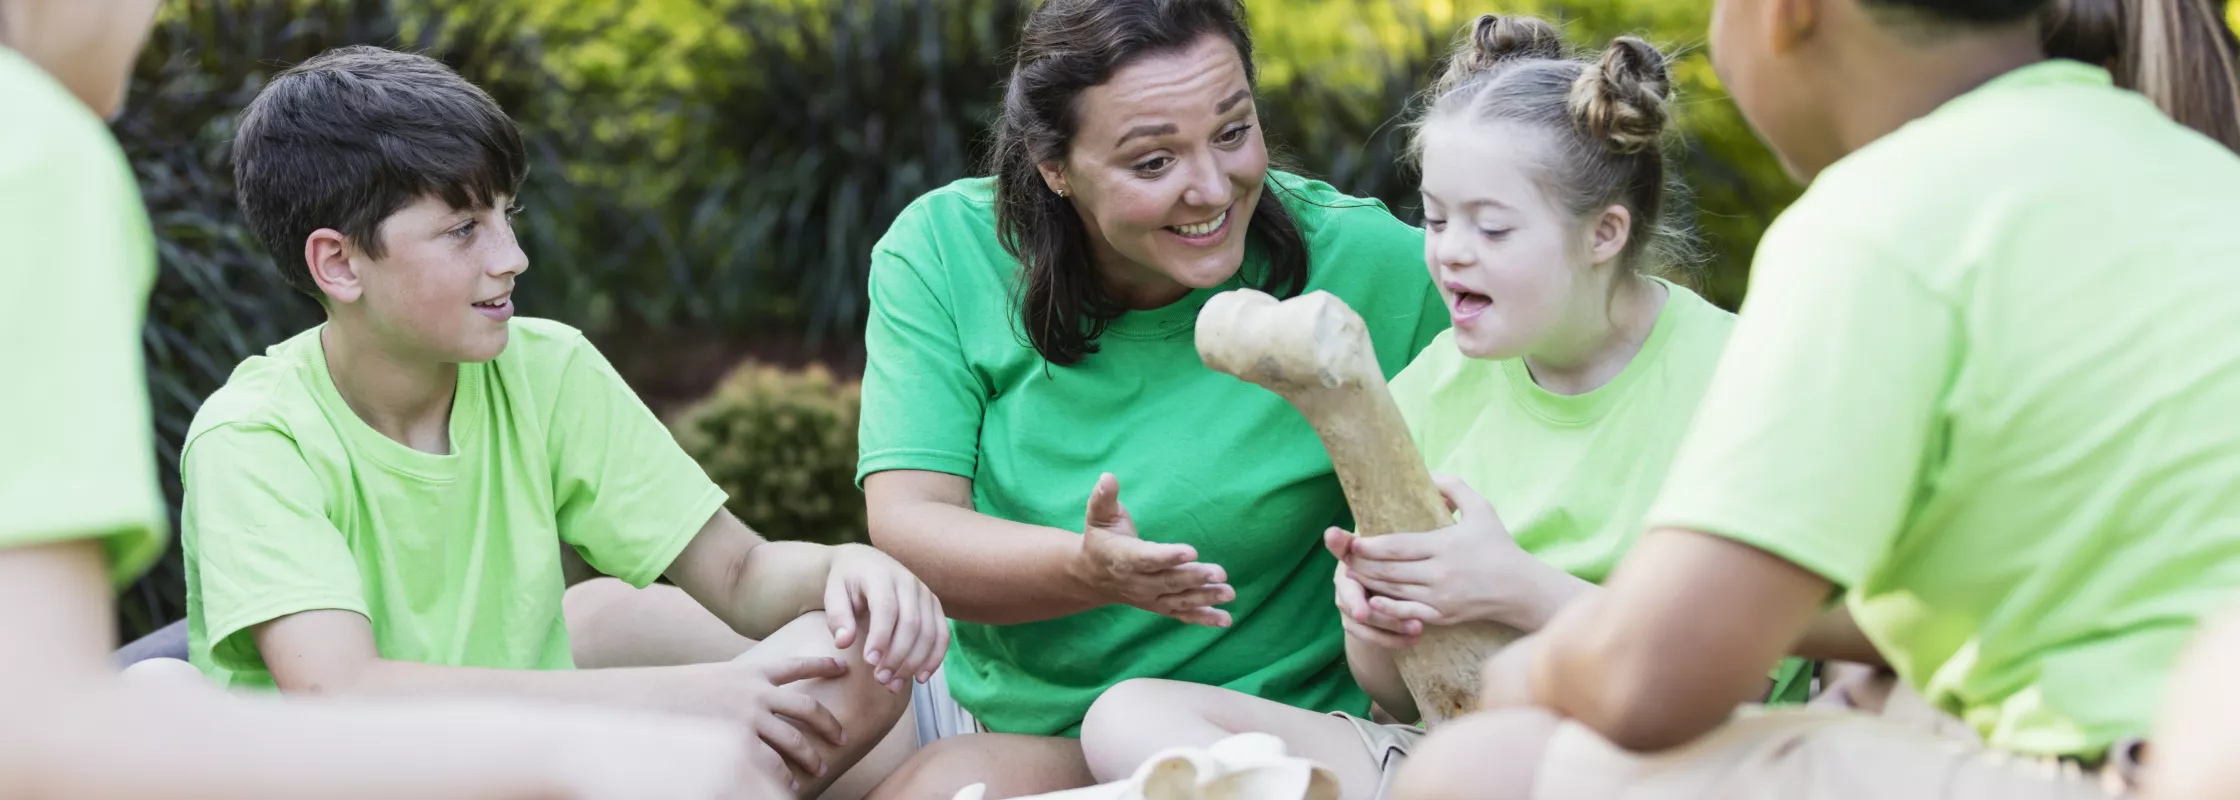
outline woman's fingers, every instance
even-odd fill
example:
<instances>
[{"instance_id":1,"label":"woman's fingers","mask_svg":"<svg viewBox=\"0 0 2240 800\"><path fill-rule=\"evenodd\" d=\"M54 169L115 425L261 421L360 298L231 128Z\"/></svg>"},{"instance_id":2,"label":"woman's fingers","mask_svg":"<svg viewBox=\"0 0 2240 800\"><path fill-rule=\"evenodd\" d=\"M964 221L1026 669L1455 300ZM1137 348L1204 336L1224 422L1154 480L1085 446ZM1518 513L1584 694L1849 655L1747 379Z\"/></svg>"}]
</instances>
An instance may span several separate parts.
<instances>
[{"instance_id":1,"label":"woman's fingers","mask_svg":"<svg viewBox=\"0 0 2240 800\"><path fill-rule=\"evenodd\" d=\"M1197 608L1167 615L1183 622L1217 628L1228 628L1231 623L1231 617L1229 613L1221 609L1202 607Z\"/></svg>"}]
</instances>

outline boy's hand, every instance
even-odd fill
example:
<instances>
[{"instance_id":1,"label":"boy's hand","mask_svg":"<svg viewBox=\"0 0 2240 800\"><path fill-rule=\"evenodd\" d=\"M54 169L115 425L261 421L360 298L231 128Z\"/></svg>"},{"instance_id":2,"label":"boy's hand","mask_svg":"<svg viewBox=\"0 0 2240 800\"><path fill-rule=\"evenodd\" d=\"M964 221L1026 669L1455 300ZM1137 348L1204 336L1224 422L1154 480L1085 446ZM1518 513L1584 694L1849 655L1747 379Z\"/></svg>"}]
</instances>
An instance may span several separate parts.
<instances>
[{"instance_id":1,"label":"boy's hand","mask_svg":"<svg viewBox=\"0 0 2240 800\"><path fill-rule=\"evenodd\" d=\"M1366 600L1372 610L1384 616L1433 625L1485 620L1519 626L1543 618L1540 600L1528 590L1544 582L1530 579L1552 568L1519 548L1489 503L1460 479L1436 475L1436 482L1449 507L1461 511L1458 523L1435 531L1392 534L1354 539L1341 557L1354 580L1373 595Z\"/></svg>"},{"instance_id":2,"label":"boy's hand","mask_svg":"<svg viewBox=\"0 0 2240 800\"><path fill-rule=\"evenodd\" d=\"M893 692L903 692L909 680L926 681L941 662L949 645L950 628L937 596L902 565L873 547L853 544L834 547L826 588L825 609L836 647L844 650L854 645L861 633L864 660L876 669L875 678Z\"/></svg>"},{"instance_id":3,"label":"boy's hand","mask_svg":"<svg viewBox=\"0 0 2240 800\"><path fill-rule=\"evenodd\" d=\"M1111 603L1128 605L1194 624L1226 628L1232 623L1228 612L1214 607L1236 599L1222 567L1198 562L1195 549L1187 545L1145 542L1139 537L1131 516L1119 500L1117 479L1108 473L1099 477L1088 502L1081 550L1070 569L1075 577Z\"/></svg>"},{"instance_id":4,"label":"boy's hand","mask_svg":"<svg viewBox=\"0 0 2240 800\"><path fill-rule=\"evenodd\" d=\"M848 666L835 658L799 658L754 664L745 660L754 657L751 652L739 661L710 666L722 669L710 674L717 682L706 690L725 716L748 727L758 739L747 748L750 758L763 773L789 785L795 783L787 763L807 775L822 776L826 767L818 747L807 735L814 734L835 748L846 744L846 735L838 718L810 694L788 685L805 680L845 676Z\"/></svg>"}]
</instances>

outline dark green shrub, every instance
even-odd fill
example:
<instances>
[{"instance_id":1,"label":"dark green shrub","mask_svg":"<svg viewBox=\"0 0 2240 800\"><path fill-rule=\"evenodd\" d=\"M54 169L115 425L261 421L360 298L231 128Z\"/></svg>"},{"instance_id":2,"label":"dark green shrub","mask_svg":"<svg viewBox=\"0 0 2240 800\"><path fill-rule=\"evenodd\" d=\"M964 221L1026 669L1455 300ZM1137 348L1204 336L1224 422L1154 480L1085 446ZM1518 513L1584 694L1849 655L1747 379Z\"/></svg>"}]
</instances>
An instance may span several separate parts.
<instances>
[{"instance_id":1,"label":"dark green shrub","mask_svg":"<svg viewBox=\"0 0 2240 800\"><path fill-rule=\"evenodd\" d=\"M814 365L799 371L749 363L729 374L711 395L683 412L672 426L679 442L729 495L728 509L767 538L832 544L868 541L864 499L853 483L857 460L858 383L838 381L826 368Z\"/></svg>"}]
</instances>

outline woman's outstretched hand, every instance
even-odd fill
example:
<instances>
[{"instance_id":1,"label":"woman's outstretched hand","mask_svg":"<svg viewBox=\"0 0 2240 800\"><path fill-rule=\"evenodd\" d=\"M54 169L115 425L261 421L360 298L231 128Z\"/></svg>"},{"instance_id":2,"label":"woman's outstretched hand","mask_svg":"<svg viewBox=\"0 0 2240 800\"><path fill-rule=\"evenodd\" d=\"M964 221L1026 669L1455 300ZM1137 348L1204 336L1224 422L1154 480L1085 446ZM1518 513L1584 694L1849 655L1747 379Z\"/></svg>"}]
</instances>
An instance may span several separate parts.
<instances>
[{"instance_id":1,"label":"woman's outstretched hand","mask_svg":"<svg viewBox=\"0 0 2240 800\"><path fill-rule=\"evenodd\" d=\"M1229 613L1215 607L1236 599L1222 567L1198 562L1195 548L1186 545L1149 542L1140 539L1131 516L1120 501L1117 479L1108 473L1100 477L1088 501L1081 550L1069 567L1073 575L1111 603L1129 605L1190 623L1225 628L1232 622Z\"/></svg>"}]
</instances>

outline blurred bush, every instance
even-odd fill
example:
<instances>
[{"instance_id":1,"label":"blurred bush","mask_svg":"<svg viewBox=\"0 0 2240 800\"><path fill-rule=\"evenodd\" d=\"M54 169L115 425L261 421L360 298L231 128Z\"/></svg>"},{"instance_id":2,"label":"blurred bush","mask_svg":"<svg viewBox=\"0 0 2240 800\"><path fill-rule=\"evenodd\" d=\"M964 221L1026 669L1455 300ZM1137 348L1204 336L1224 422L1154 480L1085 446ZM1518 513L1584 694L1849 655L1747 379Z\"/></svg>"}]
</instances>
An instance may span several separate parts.
<instances>
[{"instance_id":1,"label":"blurred bush","mask_svg":"<svg viewBox=\"0 0 2240 800\"><path fill-rule=\"evenodd\" d=\"M522 125L533 164L516 227L533 264L515 295L525 313L560 320L586 330L641 391L656 381L672 393L697 397L720 374L707 357L677 358L704 341L740 343L711 352L771 356L772 341L859 356L869 249L906 202L928 189L980 171L1009 51L1032 0L201 0L167 5L135 71L132 95L115 129L133 161L157 229L162 267L146 338L167 493L177 502L176 447L198 405L242 359L320 320L318 308L283 285L235 211L227 153L237 113L274 72L334 46L370 43L431 54L490 92ZM1709 4L1634 0L1506 1L1497 8L1435 0L1248 0L1262 68L1261 115L1271 143L1288 163L1357 195L1378 197L1411 222L1419 215L1395 117L1426 82L1460 24L1480 11L1542 13L1565 24L1577 43L1596 44L1618 33L1644 31L1661 45L1699 42ZM1741 296L1742 264L1763 225L1794 193L1725 100L1697 50L1682 60L1688 174L1699 193L1714 260L1706 283L1714 299L1730 305ZM123 630L135 635L184 613L176 552L123 602ZM794 505L740 512L752 525L837 532ZM735 497L761 497L750 472L726 480ZM678 382L646 371L693 371ZM832 497L861 500L844 481Z\"/></svg>"},{"instance_id":2,"label":"blurred bush","mask_svg":"<svg viewBox=\"0 0 2240 800\"><path fill-rule=\"evenodd\" d=\"M707 398L684 411L672 426L679 442L729 495L728 509L767 538L832 544L868 541L865 504L853 481L857 463L857 426L860 392L858 383L839 381L821 364L795 371L751 362L730 373Z\"/></svg>"}]
</instances>

